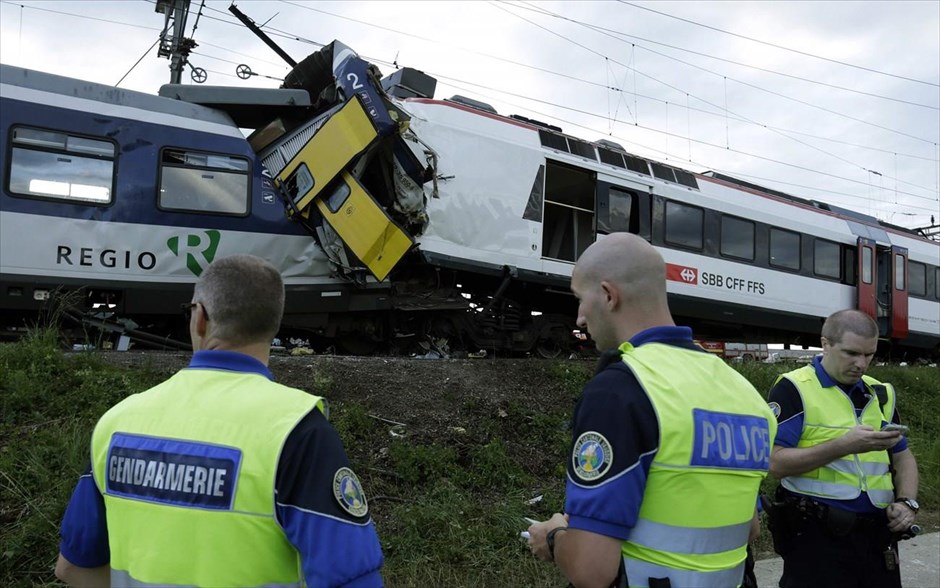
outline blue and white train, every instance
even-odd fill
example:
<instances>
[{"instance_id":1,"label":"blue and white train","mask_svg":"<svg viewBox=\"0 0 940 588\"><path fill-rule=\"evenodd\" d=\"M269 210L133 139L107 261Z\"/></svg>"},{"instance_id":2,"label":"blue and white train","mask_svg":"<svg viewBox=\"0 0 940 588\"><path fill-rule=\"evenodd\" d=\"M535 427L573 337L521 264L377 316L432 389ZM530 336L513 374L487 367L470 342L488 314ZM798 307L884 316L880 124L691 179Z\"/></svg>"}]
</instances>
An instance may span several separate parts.
<instances>
[{"instance_id":1,"label":"blue and white train","mask_svg":"<svg viewBox=\"0 0 940 588\"><path fill-rule=\"evenodd\" d=\"M285 330L337 343L353 353L425 339L447 339L451 347L553 355L570 347L576 304L568 289L573 263L588 245L609 232L629 230L657 246L668 263L670 305L677 319L705 339L817 344L822 320L837 309L859 308L879 320L885 348L894 354L935 355L940 344L940 243L876 219L711 172L696 173L637 156L608 141L588 142L526 117L498 115L490 106L464 98L433 99L435 80L407 67L385 78L343 44L336 41L297 65L282 88L269 90L167 85L155 96L4 65L0 67L0 316L6 329L19 328L57 289L80 290L85 311L133 321L135 328L160 337L185 338L178 310L203 268L215 258L242 251L262 256L281 268L288 291ZM240 128L256 129L246 140Z\"/></svg>"}]
</instances>

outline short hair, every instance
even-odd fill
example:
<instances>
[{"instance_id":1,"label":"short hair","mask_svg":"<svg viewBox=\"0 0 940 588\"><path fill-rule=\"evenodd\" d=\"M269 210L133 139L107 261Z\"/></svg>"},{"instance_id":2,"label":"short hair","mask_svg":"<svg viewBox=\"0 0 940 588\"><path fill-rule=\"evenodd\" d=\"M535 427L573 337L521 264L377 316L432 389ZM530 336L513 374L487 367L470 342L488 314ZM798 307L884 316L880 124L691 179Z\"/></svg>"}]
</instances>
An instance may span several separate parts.
<instances>
[{"instance_id":1,"label":"short hair","mask_svg":"<svg viewBox=\"0 0 940 588\"><path fill-rule=\"evenodd\" d=\"M202 274L194 290L193 301L203 304L210 319L212 332L214 336L230 344L239 345L271 341L278 332L284 309L284 288L283 281L277 269L267 261L253 255L235 255L214 260Z\"/></svg>"},{"instance_id":2,"label":"short hair","mask_svg":"<svg viewBox=\"0 0 940 588\"><path fill-rule=\"evenodd\" d=\"M868 315L863 312L852 309L846 309L834 313L827 318L823 325L821 333L822 337L826 338L830 344L839 344L847 331L865 338L876 338L880 335L877 323Z\"/></svg>"}]
</instances>

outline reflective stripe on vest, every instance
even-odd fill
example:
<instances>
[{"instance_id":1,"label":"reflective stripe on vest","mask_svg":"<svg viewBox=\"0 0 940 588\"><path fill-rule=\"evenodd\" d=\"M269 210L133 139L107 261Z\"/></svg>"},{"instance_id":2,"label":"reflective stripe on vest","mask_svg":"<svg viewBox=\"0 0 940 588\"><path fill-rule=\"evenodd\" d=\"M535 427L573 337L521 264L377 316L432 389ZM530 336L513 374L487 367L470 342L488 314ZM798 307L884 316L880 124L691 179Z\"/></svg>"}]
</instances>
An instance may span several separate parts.
<instances>
[{"instance_id":1,"label":"reflective stripe on vest","mask_svg":"<svg viewBox=\"0 0 940 588\"><path fill-rule=\"evenodd\" d=\"M708 572L670 568L639 560L624 557L624 563L627 570L627 579L631 588L649 588L649 579L656 579L669 578L672 588L715 588L738 587L743 583L744 567L743 562L729 569Z\"/></svg>"},{"instance_id":2,"label":"reflective stripe on vest","mask_svg":"<svg viewBox=\"0 0 940 588\"><path fill-rule=\"evenodd\" d=\"M112 568L110 571L111 588L199 588L192 585L171 584L173 585L142 582L135 579L125 570L117 570ZM289 583L265 584L256 587L243 587L246 588L303 588L303 582Z\"/></svg>"},{"instance_id":3,"label":"reflective stripe on vest","mask_svg":"<svg viewBox=\"0 0 940 588\"><path fill-rule=\"evenodd\" d=\"M888 394L883 410L875 393L858 416L851 399L837 386L824 388L820 383L814 365L809 365L780 376L791 381L801 396L804 412L804 426L797 448L810 448L841 437L853 428L861 424L869 425L876 430L880 429L883 421L890 422L894 412L895 394L893 386L881 383L867 376L863 376L864 383L870 388L882 384ZM872 451L842 457L819 468L796 476L785 477L781 482L786 489L801 494L837 500L853 500L865 491L874 507L885 508L894 498L888 451Z\"/></svg>"},{"instance_id":4,"label":"reflective stripe on vest","mask_svg":"<svg viewBox=\"0 0 940 588\"><path fill-rule=\"evenodd\" d=\"M746 544L760 482L766 475L777 422L767 404L750 383L720 359L706 353L652 342L635 348L628 343L621 346L622 358L650 399L659 424L658 449L649 470L637 523L621 548L630 585L646 586L647 578L670 578L673 586L735 586L741 583Z\"/></svg>"},{"instance_id":5,"label":"reflective stripe on vest","mask_svg":"<svg viewBox=\"0 0 940 588\"><path fill-rule=\"evenodd\" d=\"M127 398L102 416L93 433L91 448L94 478L104 498L112 567L123 572L131 585L210 586L291 586L301 584L303 579L299 554L287 539L275 516L275 481L278 461L285 439L304 416L322 405L321 398L272 382L260 374L205 369L185 369L150 390Z\"/></svg>"},{"instance_id":6,"label":"reflective stripe on vest","mask_svg":"<svg viewBox=\"0 0 940 588\"><path fill-rule=\"evenodd\" d=\"M630 541L651 549L676 553L693 554L711 554L724 552L740 547L747 539L752 521L722 527L704 528L695 528L676 526L639 519L637 525L631 530Z\"/></svg>"}]
</instances>

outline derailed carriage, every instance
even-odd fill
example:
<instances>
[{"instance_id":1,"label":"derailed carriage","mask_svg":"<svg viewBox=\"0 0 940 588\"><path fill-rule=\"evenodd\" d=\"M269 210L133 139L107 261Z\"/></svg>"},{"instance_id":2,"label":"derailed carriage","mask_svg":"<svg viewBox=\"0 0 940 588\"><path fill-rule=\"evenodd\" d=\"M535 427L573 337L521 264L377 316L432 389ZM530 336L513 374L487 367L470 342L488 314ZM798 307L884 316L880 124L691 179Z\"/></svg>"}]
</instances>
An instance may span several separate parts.
<instances>
[{"instance_id":1,"label":"derailed carriage","mask_svg":"<svg viewBox=\"0 0 940 588\"><path fill-rule=\"evenodd\" d=\"M578 343L573 336L575 302L567 290L574 261L589 244L611 231L629 231L643 236L661 251L668 263L670 304L676 317L704 338L816 344L822 319L837 309L857 307L876 317L893 351L935 352L940 341L940 244L869 217L711 173L699 174L633 155L608 141L588 142L522 116L502 116L484 104L458 97L435 101L433 79L407 67L382 80L375 68L336 41L298 65L278 90L165 85L156 97L5 66L2 70L3 193L0 197L0 303L10 324L40 306L53 287L82 288L87 309L161 337L179 337L181 321L171 318L204 266L216 257L243 251L268 258L282 270L288 290L286 330L362 353L390 345L403 350L415 342L446 340L452 348L556 355ZM256 130L246 141L238 127Z\"/></svg>"}]
</instances>

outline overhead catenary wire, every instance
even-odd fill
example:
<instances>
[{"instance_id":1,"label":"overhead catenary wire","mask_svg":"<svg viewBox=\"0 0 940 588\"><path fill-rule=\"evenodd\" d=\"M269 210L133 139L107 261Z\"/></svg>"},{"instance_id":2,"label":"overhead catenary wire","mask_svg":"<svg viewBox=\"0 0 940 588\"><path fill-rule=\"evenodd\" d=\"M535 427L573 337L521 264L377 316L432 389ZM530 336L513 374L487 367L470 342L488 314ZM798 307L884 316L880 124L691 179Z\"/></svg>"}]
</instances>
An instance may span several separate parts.
<instances>
[{"instance_id":1,"label":"overhead catenary wire","mask_svg":"<svg viewBox=\"0 0 940 588\"><path fill-rule=\"evenodd\" d=\"M308 10L335 17L336 18L353 22L381 30L392 32L397 34L419 39L420 40L433 43L437 43L438 42L427 37L406 32L361 20L342 15L338 15L318 8L314 8L310 6L306 5L299 4L285 0L281 0L281 2L287 4L299 7ZM780 135L783 136L798 143L802 144L808 148L816 150L820 152L837 158L848 164L858 168L863 171L867 171L866 167L845 159L821 149L815 146L808 144L792 137L788 137L785 133ZM843 113L836 111L827 111L831 114L834 114L840 116L845 116L850 119L855 120L864 124L868 124L880 127L884 130L897 133L903 135L909 136L911 138L930 143L934 143L928 139L925 139L904 133L895 129L891 129L887 127L882 127L861 119L855 119L854 117L848 116ZM750 124L754 124L761 127L771 130L777 130L779 135L779 129L758 122L745 119ZM470 52L483 55L489 57L503 61L508 61L511 63L519 63L503 58L501 58L476 51L470 51ZM604 55L597 52L592 49L585 47L585 49L593 53L602 56ZM901 180L903 182L916 187L923 188L922 186ZM646 74L641 73L641 75L645 75L651 79L660 83L664 83ZM814 107L817 105L809 103L804 103L809 106ZM566 39L580 46L584 47L584 46L576 42ZM672 88L678 91L685 91L677 88ZM557 73L542 69L547 72L550 73ZM620 91L619 89L611 88L611 89ZM922 198L924 197L917 195L913 195ZM696 96L696 99L701 100L701 99ZM735 115L741 118L740 115ZM497 6L498 8L502 9L501 7ZM291 36L290 34L285 36ZM566 17L560 17L563 18L568 18ZM782 96L788 98L790 97ZM636 69L633 70L636 72ZM703 101L707 103L707 101Z\"/></svg>"},{"instance_id":2,"label":"overhead catenary wire","mask_svg":"<svg viewBox=\"0 0 940 588\"><path fill-rule=\"evenodd\" d=\"M118 81L115 85L115 87L119 87L122 81L127 77L156 46L160 41L159 36L154 42L141 56L122 77Z\"/></svg>"},{"instance_id":3,"label":"overhead catenary wire","mask_svg":"<svg viewBox=\"0 0 940 588\"><path fill-rule=\"evenodd\" d=\"M805 142L769 128L756 121L751 121L788 139L840 161L858 168L863 171L869 171L866 167L837 155ZM586 49L590 52L606 58L608 57L590 48L585 47L583 44L573 40L566 36L551 30L520 15L511 12L497 5L499 9L504 11L533 25L575 45ZM686 90L672 85L646 73L642 72L637 72L641 75L647 78L655 81L677 92L685 93ZM874 123L869 123L860 119L853 119L867 124L871 124L880 128L901 134L913 138L926 142L933 143L929 139L925 139L917 137L878 125L874 125ZM718 108L718 106L698 96L692 95L698 100L715 107ZM802 103L819 108L818 106L802 101L795 99L794 100ZM626 65L616 60L611 58L612 61L626 67ZM577 21L571 21L582 26L590 26ZM826 109L822 109L835 114L843 114ZM929 189L915 184L911 184L920 188L929 190ZM759 90L759 87L751 85ZM748 118L738 114L744 118ZM549 14L546 10L546 14Z\"/></svg>"},{"instance_id":4,"label":"overhead catenary wire","mask_svg":"<svg viewBox=\"0 0 940 588\"><path fill-rule=\"evenodd\" d=\"M740 67L772 74L783 77L866 96L934 110L940 110L940 106L936 106L860 90L792 74L758 66L722 57L651 39L606 28L554 13L540 6L534 6L529 2L523 1L513 6L565 20L591 28L599 32L605 32L628 38L633 39L702 57L731 64Z\"/></svg>"},{"instance_id":5,"label":"overhead catenary wire","mask_svg":"<svg viewBox=\"0 0 940 588\"><path fill-rule=\"evenodd\" d=\"M783 132L797 134L821 140L879 152L895 154L904 157L931 161L935 161L935 157L928 157L901 151L884 149L869 145L850 142L784 127L774 126L752 121L729 113L731 120L763 127ZM619 87L610 87L590 80L489 54L477 52L481 55L522 67L572 80L577 82L618 91L623 94ZM160 29L109 19L100 19L79 14L27 6L7 0L1 0L6 4L14 5L22 8L30 8L72 17L87 18L117 25L161 31ZM199 45L218 49L270 65L286 68L286 63L272 61L203 40L199 40ZM301 38L272 27L266 27L281 37L322 46L322 44ZM203 17L235 26L242 26L238 22L213 17L208 14ZM634 98L640 97L648 100L666 103L662 99L640 93L634 92ZM720 114L690 105L686 107L697 112L715 115ZM200 52L199 55L212 59L227 61L221 58ZM300 5L300 7L334 16L329 12ZM205 8L222 14L226 13L207 5ZM420 36L416 38L431 42L435 41ZM157 0L142 0L150 4L155 4ZM628 64L626 71L630 71L634 67ZM355 20L359 24L372 24ZM631 111L631 117L636 117ZM723 112L719 116L726 116Z\"/></svg>"},{"instance_id":6,"label":"overhead catenary wire","mask_svg":"<svg viewBox=\"0 0 940 588\"><path fill-rule=\"evenodd\" d=\"M824 108L816 104L802 100L727 76L654 50L632 43L635 46L657 55L709 73L753 88L789 100L838 116L927 143L934 143L931 139L920 137L868 121L834 110ZM595 25L560 15L544 9L538 9L538 13L571 22L578 25L615 38L614 35L630 36ZM574 44L583 47L583 45L552 31L517 14L501 8L508 13L513 15ZM677 91L683 92L685 91L669 85L647 74L640 73L646 77L663 84ZM628 65L615 61L615 62L625 67ZM627 42L622 39L617 39L623 42ZM704 102L709 103L699 98Z\"/></svg>"},{"instance_id":7,"label":"overhead catenary wire","mask_svg":"<svg viewBox=\"0 0 940 588\"><path fill-rule=\"evenodd\" d=\"M500 56L478 51L457 47L458 49L510 64L578 82L619 92L622 96L624 92L621 87L612 87L572 75L513 60ZM872 146L836 140L832 138L815 135L802 131L769 125L750 120L733 114L730 119L737 121L779 131L794 133L822 140L846 144L856 147L878 151L897 153L902 156L933 161L933 158L894 150L888 151ZM439 41L415 34L386 27L358 19L336 14L325 10L285 0L281 0L283 3L359 24L436 44L441 43ZM324 43L319 43L267 25L265 29L272 32L272 35L323 47ZM666 100L642 94L634 93L634 100L639 97L663 103ZM233 50L201 41L201 44L211 46L238 54ZM715 114L713 112L688 105L692 110L709 114ZM242 26L236 21L228 21L221 19L215 19L237 26ZM635 70L633 66L627 64L626 71L634 70L634 84L635 82ZM211 7L206 8L210 10L227 15L227 13ZM632 117L636 118L636 112L631 112ZM152 3L155 0L144 0ZM700 54L709 57L714 57L704 54ZM726 116L723 112L721 116Z\"/></svg>"},{"instance_id":8,"label":"overhead catenary wire","mask_svg":"<svg viewBox=\"0 0 940 588\"><path fill-rule=\"evenodd\" d=\"M854 68L882 75L936 87L940 87L940 84L899 75L841 61L783 46L718 28L691 20L679 17L643 6L622 0L617 0L621 3L639 9L648 11L691 24L723 33L754 42L803 55L809 57L826 61L847 67Z\"/></svg>"}]
</instances>

